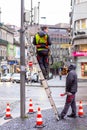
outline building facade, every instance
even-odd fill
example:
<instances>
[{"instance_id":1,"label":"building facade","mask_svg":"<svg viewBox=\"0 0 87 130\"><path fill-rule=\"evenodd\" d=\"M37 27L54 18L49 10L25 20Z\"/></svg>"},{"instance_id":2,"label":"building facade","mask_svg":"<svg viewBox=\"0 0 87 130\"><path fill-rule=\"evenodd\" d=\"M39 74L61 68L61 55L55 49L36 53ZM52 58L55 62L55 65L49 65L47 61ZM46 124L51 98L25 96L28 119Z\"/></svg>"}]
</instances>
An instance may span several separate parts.
<instances>
[{"instance_id":1,"label":"building facade","mask_svg":"<svg viewBox=\"0 0 87 130\"><path fill-rule=\"evenodd\" d=\"M13 39L14 35L12 31L7 28L6 26L1 23L0 24L0 73L5 73L6 70L6 73L9 69L8 60L11 56L11 59L14 58L14 54L13 43Z\"/></svg>"},{"instance_id":2,"label":"building facade","mask_svg":"<svg viewBox=\"0 0 87 130\"><path fill-rule=\"evenodd\" d=\"M50 26L49 29L49 33L52 43L51 47L51 51L54 61L54 62L58 62L61 61L67 64L70 62L71 58L71 53L70 49L71 51L70 37L68 32L68 28L70 28L68 24L68 26L63 26L62 28L61 24L57 25L53 26L55 27Z\"/></svg>"},{"instance_id":3,"label":"building facade","mask_svg":"<svg viewBox=\"0 0 87 130\"><path fill-rule=\"evenodd\" d=\"M72 8L71 15L71 24L72 30L71 32L72 36L72 40L73 48L72 55L77 66L77 69L78 79L87 79L87 0L72 0L71 3Z\"/></svg>"},{"instance_id":4,"label":"building facade","mask_svg":"<svg viewBox=\"0 0 87 130\"><path fill-rule=\"evenodd\" d=\"M14 25L7 25L8 28L13 31L14 35L13 40L13 50L14 54L13 58L9 57L11 58L9 60L8 58L8 63L10 66L11 67L12 65L13 69L14 70L10 71L15 73L16 72L20 72L20 52L21 54L20 49L20 43L21 45L20 40L20 28ZM25 44L24 42L25 46L25 64L27 64L27 42L25 37ZM11 53L11 51L8 53L10 53L10 57L11 56L12 56ZM10 45L11 47L11 44Z\"/></svg>"},{"instance_id":5,"label":"building facade","mask_svg":"<svg viewBox=\"0 0 87 130\"><path fill-rule=\"evenodd\" d=\"M20 68L20 31L19 31L20 29L14 25L4 25L0 26L0 58L1 66L0 68L3 68L4 70L8 69L10 73L16 72L17 68ZM69 44L70 38L68 34L67 29L69 28L69 24L68 26L61 26L62 24L58 25L50 25L52 26L47 25L49 29L49 34L52 42L51 51L52 56L55 62L63 61L64 63L70 60L70 48L71 44ZM29 47L30 42L32 42L33 37L35 34L35 33L39 31L38 25L36 26L37 25L28 28L30 29L26 31L25 34L25 63L27 67L29 60L32 60L29 57L28 53L30 48Z\"/></svg>"}]
</instances>

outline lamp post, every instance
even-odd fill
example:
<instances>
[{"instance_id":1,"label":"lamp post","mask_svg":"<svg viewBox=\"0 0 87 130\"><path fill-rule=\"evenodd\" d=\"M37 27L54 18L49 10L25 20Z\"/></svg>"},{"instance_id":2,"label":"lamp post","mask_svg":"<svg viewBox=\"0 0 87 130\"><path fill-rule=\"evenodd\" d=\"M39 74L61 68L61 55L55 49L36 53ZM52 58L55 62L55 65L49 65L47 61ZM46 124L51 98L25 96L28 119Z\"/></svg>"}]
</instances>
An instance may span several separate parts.
<instances>
[{"instance_id":1,"label":"lamp post","mask_svg":"<svg viewBox=\"0 0 87 130\"><path fill-rule=\"evenodd\" d=\"M24 39L24 0L21 0L21 22L20 37L20 66L21 70L20 75L21 82L20 83L20 112L21 118L24 118L25 116L25 46L24 42L25 44Z\"/></svg>"}]
</instances>

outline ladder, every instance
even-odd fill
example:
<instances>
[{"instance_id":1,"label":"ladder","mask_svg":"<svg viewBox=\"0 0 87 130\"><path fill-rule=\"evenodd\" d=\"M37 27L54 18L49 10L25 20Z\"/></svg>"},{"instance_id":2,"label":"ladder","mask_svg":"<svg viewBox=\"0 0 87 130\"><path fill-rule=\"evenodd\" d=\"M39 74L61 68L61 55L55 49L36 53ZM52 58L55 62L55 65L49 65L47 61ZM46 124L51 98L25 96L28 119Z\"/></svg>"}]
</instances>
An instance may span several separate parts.
<instances>
[{"instance_id":1,"label":"ladder","mask_svg":"<svg viewBox=\"0 0 87 130\"><path fill-rule=\"evenodd\" d=\"M52 97L50 88L48 86L47 80L45 79L42 72L36 57L35 54L35 49L34 51L33 46L31 42L28 43L30 43L29 46L29 52L32 57L33 61L33 64L37 67L38 73L41 79L42 86L43 86L45 90L50 103L50 104L52 107L53 108L56 119L59 120L58 112L56 106Z\"/></svg>"}]
</instances>

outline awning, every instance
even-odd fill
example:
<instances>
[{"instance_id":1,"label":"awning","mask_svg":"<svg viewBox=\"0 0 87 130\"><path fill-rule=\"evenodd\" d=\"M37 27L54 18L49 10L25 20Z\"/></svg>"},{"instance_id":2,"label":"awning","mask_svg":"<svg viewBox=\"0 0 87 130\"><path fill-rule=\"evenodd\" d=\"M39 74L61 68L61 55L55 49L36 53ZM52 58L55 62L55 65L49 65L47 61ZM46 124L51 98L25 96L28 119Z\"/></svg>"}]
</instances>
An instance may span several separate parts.
<instances>
[{"instance_id":1,"label":"awning","mask_svg":"<svg viewBox=\"0 0 87 130\"><path fill-rule=\"evenodd\" d=\"M17 66L18 62L19 61L11 60L13 61L8 61L8 64L11 65L16 64Z\"/></svg>"}]
</instances>

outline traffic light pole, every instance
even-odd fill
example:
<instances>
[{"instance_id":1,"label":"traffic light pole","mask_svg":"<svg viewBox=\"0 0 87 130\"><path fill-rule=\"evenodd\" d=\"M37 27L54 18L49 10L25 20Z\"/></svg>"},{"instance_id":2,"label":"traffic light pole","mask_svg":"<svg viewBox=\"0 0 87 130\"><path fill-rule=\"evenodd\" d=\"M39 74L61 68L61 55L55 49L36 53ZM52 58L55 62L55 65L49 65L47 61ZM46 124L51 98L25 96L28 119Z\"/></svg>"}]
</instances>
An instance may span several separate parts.
<instances>
[{"instance_id":1,"label":"traffic light pole","mask_svg":"<svg viewBox=\"0 0 87 130\"><path fill-rule=\"evenodd\" d=\"M24 118L25 116L25 49L24 34L24 0L21 0L21 22L20 37L20 66L21 70L20 75L21 82L20 83L20 114L21 118Z\"/></svg>"}]
</instances>

